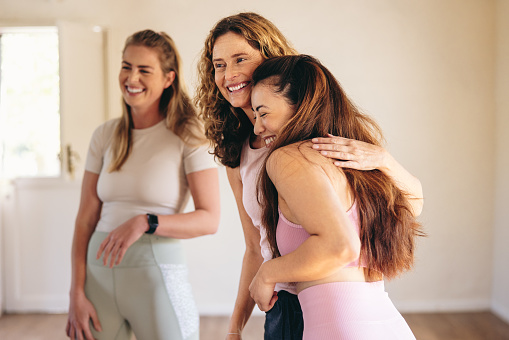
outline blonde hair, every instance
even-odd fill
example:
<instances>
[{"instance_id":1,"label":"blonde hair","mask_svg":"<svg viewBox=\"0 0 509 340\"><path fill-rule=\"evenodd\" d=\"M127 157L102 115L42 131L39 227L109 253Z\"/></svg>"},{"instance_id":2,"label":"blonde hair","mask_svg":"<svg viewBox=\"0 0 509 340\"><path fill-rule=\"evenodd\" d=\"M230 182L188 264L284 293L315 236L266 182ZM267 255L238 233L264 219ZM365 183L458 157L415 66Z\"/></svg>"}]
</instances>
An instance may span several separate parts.
<instances>
[{"instance_id":1,"label":"blonde hair","mask_svg":"<svg viewBox=\"0 0 509 340\"><path fill-rule=\"evenodd\" d=\"M175 72L175 78L171 86L164 90L161 97L159 107L160 114L165 118L167 128L173 132L185 142L191 145L200 145L206 142L203 132L203 125L197 114L196 110L187 92L181 70L181 59L176 47L175 43L171 37L163 32L157 33L151 30L145 30L134 33L126 39L123 54L129 45L144 46L155 50L158 54L162 72L166 74L172 71ZM122 104L123 111L114 133L112 144L112 161L109 167L109 172L119 171L127 159L130 153L132 145L132 138L131 131L134 127L130 107L123 99Z\"/></svg>"},{"instance_id":2,"label":"blonde hair","mask_svg":"<svg viewBox=\"0 0 509 340\"><path fill-rule=\"evenodd\" d=\"M243 142L252 133L253 127L243 110L234 108L221 94L215 83L215 72L212 60L214 44L219 37L229 32L238 34L247 40L250 45L261 53L263 59L268 59L272 57L297 54L297 52L273 23L260 15L250 12L246 12L230 16L222 19L213 27L205 41L205 45L198 64L199 83L195 100L200 115L205 122L205 134L214 146L214 154L222 164L231 167L237 167L240 162L240 155Z\"/></svg>"}]
</instances>

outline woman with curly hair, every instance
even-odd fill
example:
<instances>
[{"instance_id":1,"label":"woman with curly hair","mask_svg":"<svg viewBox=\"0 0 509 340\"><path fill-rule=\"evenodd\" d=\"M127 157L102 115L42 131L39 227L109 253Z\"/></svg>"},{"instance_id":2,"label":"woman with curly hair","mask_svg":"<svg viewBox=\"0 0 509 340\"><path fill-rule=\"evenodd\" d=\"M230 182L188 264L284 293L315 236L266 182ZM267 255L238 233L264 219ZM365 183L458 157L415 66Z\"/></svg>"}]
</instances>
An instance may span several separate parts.
<instances>
[{"instance_id":1,"label":"woman with curly hair","mask_svg":"<svg viewBox=\"0 0 509 340\"><path fill-rule=\"evenodd\" d=\"M72 339L130 340L133 332L138 340L199 339L199 317L187 276L187 268L180 240L215 233L219 223L219 188L217 166L209 153L201 122L184 87L180 59L174 42L166 33L144 30L133 34L126 40L119 75L119 83L123 99L123 117L108 121L97 128L92 137L87 157L79 210L77 215L72 250L72 277L67 334ZM190 195L196 210L186 213L182 213Z\"/></svg>"},{"instance_id":2,"label":"woman with curly hair","mask_svg":"<svg viewBox=\"0 0 509 340\"><path fill-rule=\"evenodd\" d=\"M261 211L256 194L256 179L267 152L263 139L253 133L254 122L251 103L252 73L264 60L280 56L297 54L297 52L272 22L255 13L248 12L229 16L218 21L207 36L198 67L200 81L197 91L196 103L205 122L205 133L214 146L214 155L225 166L231 187L236 200L245 239L246 247L236 302L230 322L227 339L240 339L242 331L251 314L255 304L249 293L249 286L261 264L272 257L264 228L261 228ZM316 138L316 149L326 156L336 159L337 165L367 170L378 169L394 179L404 189L415 197L422 197L421 185L418 179L412 176L382 147L368 143L340 137ZM265 332L265 339L301 339L303 326L299 303L292 284L281 282L275 286L277 301L272 309L266 313ZM414 207L414 213L419 214L423 202L417 201Z\"/></svg>"},{"instance_id":3,"label":"woman with curly hair","mask_svg":"<svg viewBox=\"0 0 509 340\"><path fill-rule=\"evenodd\" d=\"M420 224L416 220L408 195L397 186L393 179L378 170L364 171L337 167L314 151L311 139L328 133L377 145L381 144L381 130L371 118L361 113L347 96L335 78L318 60L306 55L274 57L262 63L252 75L252 102L255 120L254 133L266 141L269 151L261 171L259 184L263 226L266 230L273 257L261 265L250 287L251 294L261 310L270 310L274 303L273 291L277 282L295 282L304 320L303 340L338 339L370 340L415 339L410 329L385 292L383 277L392 278L412 267L415 247L415 237L423 235Z\"/></svg>"}]
</instances>

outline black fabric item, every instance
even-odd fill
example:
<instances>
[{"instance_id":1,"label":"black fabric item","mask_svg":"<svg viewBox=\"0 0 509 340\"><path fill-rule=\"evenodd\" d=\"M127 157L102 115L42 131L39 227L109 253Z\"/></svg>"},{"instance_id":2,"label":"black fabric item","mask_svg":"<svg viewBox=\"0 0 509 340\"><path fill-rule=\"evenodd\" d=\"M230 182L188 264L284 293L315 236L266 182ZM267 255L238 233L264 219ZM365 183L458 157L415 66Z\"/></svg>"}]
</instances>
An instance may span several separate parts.
<instances>
[{"instance_id":1,"label":"black fabric item","mask_svg":"<svg viewBox=\"0 0 509 340\"><path fill-rule=\"evenodd\" d=\"M273 307L270 311L266 312L266 316L264 328L264 340L302 340L304 326L301 307L297 295L282 290L278 292L278 299Z\"/></svg>"}]
</instances>

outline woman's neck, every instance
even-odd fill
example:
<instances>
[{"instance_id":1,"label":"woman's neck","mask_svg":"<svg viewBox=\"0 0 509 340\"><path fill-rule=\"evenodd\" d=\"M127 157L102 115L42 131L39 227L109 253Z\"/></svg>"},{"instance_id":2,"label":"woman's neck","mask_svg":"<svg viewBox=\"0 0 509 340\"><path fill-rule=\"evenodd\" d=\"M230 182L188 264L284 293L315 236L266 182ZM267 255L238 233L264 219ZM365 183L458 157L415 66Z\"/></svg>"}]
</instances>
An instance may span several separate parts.
<instances>
[{"instance_id":1,"label":"woman's neck","mask_svg":"<svg viewBox=\"0 0 509 340\"><path fill-rule=\"evenodd\" d=\"M131 113L133 121L134 129L144 129L152 126L158 123L165 118L159 114L159 112L153 110L151 111L140 112L139 110L132 110Z\"/></svg>"}]
</instances>

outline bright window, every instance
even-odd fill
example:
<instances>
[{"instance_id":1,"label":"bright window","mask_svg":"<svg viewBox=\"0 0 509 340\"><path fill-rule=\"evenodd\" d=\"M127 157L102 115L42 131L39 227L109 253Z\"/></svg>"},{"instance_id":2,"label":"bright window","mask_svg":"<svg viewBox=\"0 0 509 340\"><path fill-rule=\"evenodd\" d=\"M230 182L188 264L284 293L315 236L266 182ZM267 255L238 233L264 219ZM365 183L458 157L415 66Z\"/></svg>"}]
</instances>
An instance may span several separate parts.
<instances>
[{"instance_id":1,"label":"bright window","mask_svg":"<svg viewBox=\"0 0 509 340\"><path fill-rule=\"evenodd\" d=\"M0 178L6 179L18 177L53 177L60 176L60 162L58 158L60 151L59 70L58 32L56 28L50 28L0 29Z\"/></svg>"}]
</instances>

